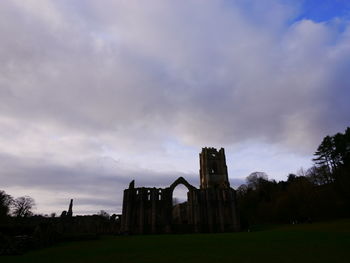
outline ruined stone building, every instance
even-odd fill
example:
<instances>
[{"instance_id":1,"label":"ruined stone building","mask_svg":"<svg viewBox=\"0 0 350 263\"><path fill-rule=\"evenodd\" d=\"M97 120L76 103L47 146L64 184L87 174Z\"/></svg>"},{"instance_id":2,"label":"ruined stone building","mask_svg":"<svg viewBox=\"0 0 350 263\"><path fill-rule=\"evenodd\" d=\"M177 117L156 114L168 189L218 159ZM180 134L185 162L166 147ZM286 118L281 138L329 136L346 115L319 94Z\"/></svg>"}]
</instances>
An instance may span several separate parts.
<instances>
[{"instance_id":1,"label":"ruined stone building","mask_svg":"<svg viewBox=\"0 0 350 263\"><path fill-rule=\"evenodd\" d=\"M124 190L123 205L121 228L122 233L140 234L153 233L185 233L218 232L239 231L239 226L236 203L236 197L235 190L231 188L229 183L224 149L222 148L218 151L214 148L203 148L199 156L200 160L200 187L199 189L191 185L182 177L179 178L168 187L164 188L139 187L135 187L134 181L131 182L128 189ZM173 190L181 184L188 188L187 197L187 202L173 206Z\"/></svg>"}]
</instances>

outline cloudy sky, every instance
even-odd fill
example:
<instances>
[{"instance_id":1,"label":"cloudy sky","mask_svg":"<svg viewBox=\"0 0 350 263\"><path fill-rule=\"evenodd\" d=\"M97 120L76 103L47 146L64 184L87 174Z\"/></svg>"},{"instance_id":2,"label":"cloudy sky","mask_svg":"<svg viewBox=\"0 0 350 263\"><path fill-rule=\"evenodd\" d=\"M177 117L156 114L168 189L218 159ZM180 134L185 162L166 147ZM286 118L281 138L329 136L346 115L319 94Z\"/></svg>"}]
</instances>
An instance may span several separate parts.
<instances>
[{"instance_id":1,"label":"cloudy sky","mask_svg":"<svg viewBox=\"0 0 350 263\"><path fill-rule=\"evenodd\" d=\"M198 154L203 146L225 147L231 185L238 187L251 172L265 171L271 179L282 180L291 172L310 167L313 153L324 136L344 131L350 122L350 1L344 0L105 0L0 0L0 188L13 196L30 195L37 201L37 213L60 212L68 207L70 197L75 199L75 214L95 213L102 209L112 213L121 212L122 192L134 178L137 186L168 186L179 176L183 176L194 185L199 186L199 167Z\"/></svg>"}]
</instances>

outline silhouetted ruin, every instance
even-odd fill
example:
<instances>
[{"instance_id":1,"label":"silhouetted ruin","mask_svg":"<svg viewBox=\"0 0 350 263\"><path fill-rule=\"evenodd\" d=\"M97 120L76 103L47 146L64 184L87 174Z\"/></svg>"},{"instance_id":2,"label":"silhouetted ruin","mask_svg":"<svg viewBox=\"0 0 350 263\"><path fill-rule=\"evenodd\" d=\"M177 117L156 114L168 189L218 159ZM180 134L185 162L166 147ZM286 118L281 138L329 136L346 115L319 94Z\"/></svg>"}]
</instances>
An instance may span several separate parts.
<instances>
[{"instance_id":1,"label":"silhouetted ruin","mask_svg":"<svg viewBox=\"0 0 350 263\"><path fill-rule=\"evenodd\" d=\"M224 150L222 147L218 152L215 148L203 148L200 154L200 190L190 184L181 176L167 188L149 188L143 187L135 188L135 181L131 182L128 189L124 190L123 209L121 228L122 233L142 234L149 233L176 233L183 232L190 233L239 231L239 222L237 213L236 196L235 190L231 188L229 183ZM173 206L173 191L180 183L188 189L187 198L187 202Z\"/></svg>"},{"instance_id":2,"label":"silhouetted ruin","mask_svg":"<svg viewBox=\"0 0 350 263\"><path fill-rule=\"evenodd\" d=\"M45 215L32 215L31 211L10 217L9 213L12 197L0 189L0 255L20 254L30 249L48 246L60 241L97 239L99 235L105 235L161 233L187 233L222 232L242 230L254 231L255 225L281 223L290 223L295 224L305 222L310 223L316 221L350 217L350 197L349 193L350 183L350 128L348 127L344 134L338 133L333 136L326 136L315 153L314 166L301 174L289 174L287 181L281 181L269 180L265 173L256 172L247 177L247 184L242 185L235 191L230 187L225 157L224 149L203 148L199 156L200 162L200 188L198 189L180 177L167 188L157 188L135 187L135 182L131 181L128 189L124 190L123 215L114 214L110 216L103 209L96 215L73 216L73 199L70 200L68 211L63 211L60 217L56 217L55 212L51 216ZM182 203L173 202L173 191L180 184L187 188L187 201ZM24 197L17 200L31 200Z\"/></svg>"},{"instance_id":3,"label":"silhouetted ruin","mask_svg":"<svg viewBox=\"0 0 350 263\"><path fill-rule=\"evenodd\" d=\"M66 218L68 217L69 218L73 216L73 199L71 199L70 202L68 210L68 213L66 210L62 211L61 216L59 217Z\"/></svg>"},{"instance_id":4,"label":"silhouetted ruin","mask_svg":"<svg viewBox=\"0 0 350 263\"><path fill-rule=\"evenodd\" d=\"M69 207L67 214L68 217L72 217L73 215L73 199L71 199Z\"/></svg>"}]
</instances>

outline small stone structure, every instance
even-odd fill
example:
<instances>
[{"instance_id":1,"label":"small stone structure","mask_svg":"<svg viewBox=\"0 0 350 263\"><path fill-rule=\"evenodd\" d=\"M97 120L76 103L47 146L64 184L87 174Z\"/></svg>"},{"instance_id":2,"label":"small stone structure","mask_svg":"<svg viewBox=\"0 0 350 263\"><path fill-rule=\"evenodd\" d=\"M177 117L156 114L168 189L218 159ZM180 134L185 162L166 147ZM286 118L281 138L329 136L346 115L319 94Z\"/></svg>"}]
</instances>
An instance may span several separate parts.
<instances>
[{"instance_id":1,"label":"small stone structure","mask_svg":"<svg viewBox=\"0 0 350 263\"><path fill-rule=\"evenodd\" d=\"M181 176L167 188L154 188L141 187L135 188L134 180L131 182L128 189L124 190L123 207L121 227L121 232L133 234L162 233L189 233L238 231L239 229L236 200L236 194L234 189L230 187L227 170L224 149L222 148L218 151L214 148L203 148L200 154L200 190L190 184ZM173 206L173 190L181 184L188 188L187 198L187 202Z\"/></svg>"},{"instance_id":2,"label":"small stone structure","mask_svg":"<svg viewBox=\"0 0 350 263\"><path fill-rule=\"evenodd\" d=\"M66 210L62 211L61 215L60 217L64 218L68 218L66 217L71 218L73 215L73 199L71 199L70 202L68 210L68 213Z\"/></svg>"},{"instance_id":3,"label":"small stone structure","mask_svg":"<svg viewBox=\"0 0 350 263\"><path fill-rule=\"evenodd\" d=\"M72 217L73 215L73 199L70 200L69 208L67 213L67 217Z\"/></svg>"}]
</instances>

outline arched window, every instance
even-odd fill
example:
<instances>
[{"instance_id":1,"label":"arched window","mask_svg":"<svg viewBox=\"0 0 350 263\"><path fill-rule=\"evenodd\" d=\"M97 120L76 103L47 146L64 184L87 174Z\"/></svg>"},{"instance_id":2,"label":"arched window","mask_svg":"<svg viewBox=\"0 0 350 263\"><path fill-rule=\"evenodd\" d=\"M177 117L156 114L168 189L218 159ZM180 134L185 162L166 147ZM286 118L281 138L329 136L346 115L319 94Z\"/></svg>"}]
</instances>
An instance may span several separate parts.
<instances>
[{"instance_id":1,"label":"arched window","mask_svg":"<svg viewBox=\"0 0 350 263\"><path fill-rule=\"evenodd\" d=\"M187 194L189 190L188 189L185 185L181 184L180 184L175 187L173 192L172 201L173 205L175 205L186 202L187 200Z\"/></svg>"},{"instance_id":2,"label":"arched window","mask_svg":"<svg viewBox=\"0 0 350 263\"><path fill-rule=\"evenodd\" d=\"M213 162L210 167L210 173L213 174L217 174L218 173L218 169L217 164L216 162Z\"/></svg>"}]
</instances>

